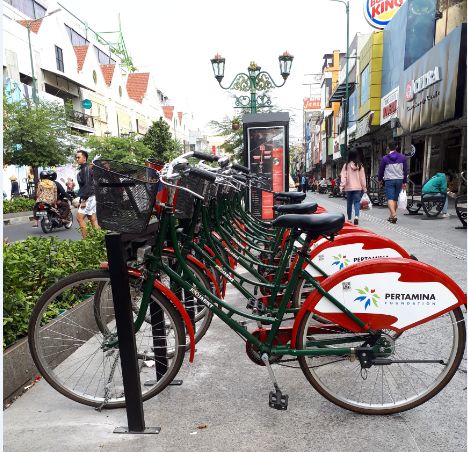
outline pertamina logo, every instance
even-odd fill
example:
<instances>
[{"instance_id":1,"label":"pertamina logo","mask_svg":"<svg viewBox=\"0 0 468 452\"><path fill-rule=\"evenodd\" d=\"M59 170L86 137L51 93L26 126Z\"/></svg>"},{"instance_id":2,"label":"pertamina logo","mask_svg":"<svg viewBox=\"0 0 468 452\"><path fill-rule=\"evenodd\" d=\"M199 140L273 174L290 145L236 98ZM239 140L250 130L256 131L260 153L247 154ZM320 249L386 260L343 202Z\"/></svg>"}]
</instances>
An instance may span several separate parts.
<instances>
[{"instance_id":1,"label":"pertamina logo","mask_svg":"<svg viewBox=\"0 0 468 452\"><path fill-rule=\"evenodd\" d=\"M405 0L364 0L364 14L367 21L372 27L379 29L383 29L391 20L398 10L403 4Z\"/></svg>"},{"instance_id":2,"label":"pertamina logo","mask_svg":"<svg viewBox=\"0 0 468 452\"><path fill-rule=\"evenodd\" d=\"M350 262L349 259L346 258L346 255L337 254L339 255L331 257L336 260L331 264L333 265L337 265L339 269L342 269L344 267L348 266Z\"/></svg>"},{"instance_id":3,"label":"pertamina logo","mask_svg":"<svg viewBox=\"0 0 468 452\"><path fill-rule=\"evenodd\" d=\"M375 307L378 307L377 300L381 299L380 298L379 296L375 291L375 289L369 289L367 286L363 289L356 289L359 294L361 294L361 295L355 298L354 301L364 302L364 308L366 309L371 305L369 304L373 303Z\"/></svg>"}]
</instances>

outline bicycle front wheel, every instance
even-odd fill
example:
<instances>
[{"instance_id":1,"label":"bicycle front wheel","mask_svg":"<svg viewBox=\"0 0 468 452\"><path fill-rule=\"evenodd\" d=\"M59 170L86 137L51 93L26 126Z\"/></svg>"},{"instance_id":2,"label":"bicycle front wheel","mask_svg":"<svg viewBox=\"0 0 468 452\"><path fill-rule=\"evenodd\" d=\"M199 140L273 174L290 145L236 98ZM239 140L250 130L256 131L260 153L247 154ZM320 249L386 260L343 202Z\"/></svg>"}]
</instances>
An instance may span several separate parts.
<instances>
[{"instance_id":1,"label":"bicycle front wheel","mask_svg":"<svg viewBox=\"0 0 468 452\"><path fill-rule=\"evenodd\" d=\"M109 272L105 270L89 270L70 275L50 287L42 296L34 308L28 330L30 350L34 361L39 371L52 387L70 399L89 406L107 408L121 408L125 406L125 401L117 334L111 294L107 301L105 320L95 313L95 292L104 284L110 284ZM139 368L140 385L143 400L147 400L162 391L175 377L183 362L186 342L183 321L174 306L159 292L153 291L147 314L152 320L143 323L139 331L135 333ZM140 292L131 291L131 298Z\"/></svg>"},{"instance_id":2,"label":"bicycle front wheel","mask_svg":"<svg viewBox=\"0 0 468 452\"><path fill-rule=\"evenodd\" d=\"M340 407L363 414L389 414L398 413L416 407L433 397L447 385L454 375L463 357L466 333L463 316L459 307L452 311L425 323L398 334L386 330L385 337L391 342L393 352L389 358L393 363L386 365L374 365L367 369L362 369L358 359L351 360L349 356L300 356L299 361L304 374L313 387L323 396ZM308 312L301 321L296 342L298 349L312 349L311 341L321 339L331 339L353 335L349 332L339 333L331 327L329 331L322 329L323 333L318 336L314 327L317 323L312 313ZM348 344L335 345L339 347L355 347L359 344L355 341Z\"/></svg>"}]
</instances>

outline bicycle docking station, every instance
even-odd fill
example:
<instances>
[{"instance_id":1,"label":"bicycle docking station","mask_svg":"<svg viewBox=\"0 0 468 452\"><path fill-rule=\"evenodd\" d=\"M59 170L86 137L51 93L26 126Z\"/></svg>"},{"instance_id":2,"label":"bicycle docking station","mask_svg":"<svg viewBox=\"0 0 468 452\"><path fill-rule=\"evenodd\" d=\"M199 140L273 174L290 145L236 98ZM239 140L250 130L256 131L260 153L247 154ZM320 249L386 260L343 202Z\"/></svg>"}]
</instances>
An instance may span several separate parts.
<instances>
[{"instance_id":1,"label":"bicycle docking station","mask_svg":"<svg viewBox=\"0 0 468 452\"><path fill-rule=\"evenodd\" d=\"M115 315L121 363L128 427L116 427L113 433L144 434L157 434L161 431L160 427L145 427L144 414L140 382L136 343L135 339L129 282L124 254L122 234L111 232L106 234L105 239ZM154 341L158 340L155 334L156 323L152 321ZM157 378L161 377L159 373L165 370L156 365ZM151 314L153 314L154 307L150 307ZM155 353L161 349L155 347ZM166 355L164 347L163 349L164 355ZM158 360L154 359L157 365Z\"/></svg>"}]
</instances>

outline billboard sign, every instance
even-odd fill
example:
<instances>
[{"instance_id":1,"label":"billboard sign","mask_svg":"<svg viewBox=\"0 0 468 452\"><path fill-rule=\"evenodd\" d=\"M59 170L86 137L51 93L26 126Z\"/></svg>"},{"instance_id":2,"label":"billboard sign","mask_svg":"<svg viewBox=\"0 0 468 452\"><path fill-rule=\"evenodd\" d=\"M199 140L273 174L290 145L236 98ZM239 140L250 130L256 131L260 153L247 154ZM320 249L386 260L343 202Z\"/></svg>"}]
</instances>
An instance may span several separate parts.
<instances>
[{"instance_id":1,"label":"billboard sign","mask_svg":"<svg viewBox=\"0 0 468 452\"><path fill-rule=\"evenodd\" d=\"M399 87L397 87L391 91L383 97L381 99L380 122L381 126L382 125L388 122L393 118L398 117L398 107Z\"/></svg>"},{"instance_id":2,"label":"billboard sign","mask_svg":"<svg viewBox=\"0 0 468 452\"><path fill-rule=\"evenodd\" d=\"M303 108L305 110L320 110L321 108L321 100L320 96L315 96L317 97L313 97L304 99L304 103Z\"/></svg>"},{"instance_id":3,"label":"billboard sign","mask_svg":"<svg viewBox=\"0 0 468 452\"><path fill-rule=\"evenodd\" d=\"M285 190L285 126L273 126L271 127L250 127L247 131L248 165L252 174L261 174L267 177L267 180L265 188L273 192L280 192ZM273 219L273 193L257 189L251 189L251 212L257 217L264 219Z\"/></svg>"},{"instance_id":4,"label":"billboard sign","mask_svg":"<svg viewBox=\"0 0 468 452\"><path fill-rule=\"evenodd\" d=\"M404 71L400 80L399 93L399 110L398 115L402 128L406 131L411 132L459 117L463 114L463 93L465 88L466 56L466 25L458 27Z\"/></svg>"},{"instance_id":5,"label":"billboard sign","mask_svg":"<svg viewBox=\"0 0 468 452\"><path fill-rule=\"evenodd\" d=\"M399 8L403 5L405 0L364 0L364 15L368 23L374 28L379 29L383 29L390 22L394 15L398 12Z\"/></svg>"}]
</instances>

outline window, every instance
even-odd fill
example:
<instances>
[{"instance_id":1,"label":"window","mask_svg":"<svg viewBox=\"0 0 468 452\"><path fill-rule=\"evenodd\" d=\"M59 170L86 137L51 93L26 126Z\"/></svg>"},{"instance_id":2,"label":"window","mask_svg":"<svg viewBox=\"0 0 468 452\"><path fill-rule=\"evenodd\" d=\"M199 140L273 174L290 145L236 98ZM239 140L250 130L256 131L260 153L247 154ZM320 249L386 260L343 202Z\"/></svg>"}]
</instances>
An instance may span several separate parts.
<instances>
[{"instance_id":1,"label":"window","mask_svg":"<svg viewBox=\"0 0 468 452\"><path fill-rule=\"evenodd\" d=\"M57 65L57 69L62 72L64 72L64 68L63 53L62 49L57 46L55 46L56 61Z\"/></svg>"},{"instance_id":2,"label":"window","mask_svg":"<svg viewBox=\"0 0 468 452\"><path fill-rule=\"evenodd\" d=\"M360 89L360 104L361 106L366 103L369 99L370 83L370 65L368 64L365 69L361 72Z\"/></svg>"},{"instance_id":3,"label":"window","mask_svg":"<svg viewBox=\"0 0 468 452\"><path fill-rule=\"evenodd\" d=\"M79 46L88 45L89 41L84 37L73 29L67 25L65 25L66 30L70 38L71 42L73 46Z\"/></svg>"},{"instance_id":4,"label":"window","mask_svg":"<svg viewBox=\"0 0 468 452\"><path fill-rule=\"evenodd\" d=\"M45 8L34 0L6 0L6 2L26 15L32 19L38 19L44 17L46 12L46 8Z\"/></svg>"},{"instance_id":5,"label":"window","mask_svg":"<svg viewBox=\"0 0 468 452\"><path fill-rule=\"evenodd\" d=\"M95 46L94 46L98 60L100 64L116 64L116 61L113 59L108 55Z\"/></svg>"}]
</instances>

